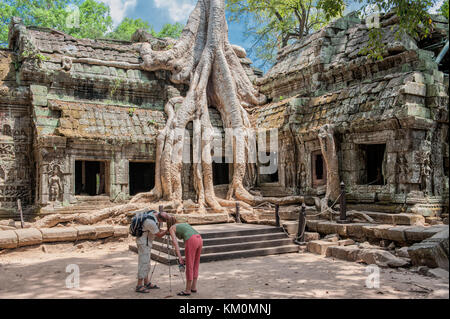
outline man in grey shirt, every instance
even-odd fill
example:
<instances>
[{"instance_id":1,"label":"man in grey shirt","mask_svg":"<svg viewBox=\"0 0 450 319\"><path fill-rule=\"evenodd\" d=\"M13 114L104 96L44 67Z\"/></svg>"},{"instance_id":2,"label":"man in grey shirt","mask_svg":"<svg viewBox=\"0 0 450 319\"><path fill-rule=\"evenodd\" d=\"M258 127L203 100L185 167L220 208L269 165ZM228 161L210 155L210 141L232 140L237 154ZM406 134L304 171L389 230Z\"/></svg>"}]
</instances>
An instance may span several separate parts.
<instances>
[{"instance_id":1,"label":"man in grey shirt","mask_svg":"<svg viewBox=\"0 0 450 319\"><path fill-rule=\"evenodd\" d=\"M161 214L167 214L163 212L158 212L152 214L158 222L156 223L151 219L146 219L143 224L142 228L143 232L142 236L136 238L136 242L138 251L138 280L136 288L136 292L143 293L148 293L150 289L156 289L160 288L156 285L152 285L149 280L148 276L150 269L150 265L152 242L155 236L162 238L166 233L165 231L160 231L159 227L159 223L162 221L160 217Z\"/></svg>"}]
</instances>

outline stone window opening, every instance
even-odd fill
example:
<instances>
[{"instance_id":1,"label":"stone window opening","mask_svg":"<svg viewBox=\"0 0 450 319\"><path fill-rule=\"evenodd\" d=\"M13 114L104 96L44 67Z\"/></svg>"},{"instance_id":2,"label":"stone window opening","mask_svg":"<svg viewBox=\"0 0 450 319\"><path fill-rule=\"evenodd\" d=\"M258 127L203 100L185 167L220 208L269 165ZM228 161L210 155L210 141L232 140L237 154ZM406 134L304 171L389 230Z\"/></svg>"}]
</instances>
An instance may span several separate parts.
<instances>
[{"instance_id":1,"label":"stone window opening","mask_svg":"<svg viewBox=\"0 0 450 319\"><path fill-rule=\"evenodd\" d=\"M79 160L75 162L75 195L92 196L103 195L107 195L106 174L106 162L100 161L91 161Z\"/></svg>"},{"instance_id":2,"label":"stone window opening","mask_svg":"<svg viewBox=\"0 0 450 319\"><path fill-rule=\"evenodd\" d=\"M364 166L361 171L360 180L360 185L386 185L385 175L386 149L386 144L359 144L360 153L362 156L362 163Z\"/></svg>"},{"instance_id":3,"label":"stone window opening","mask_svg":"<svg viewBox=\"0 0 450 319\"><path fill-rule=\"evenodd\" d=\"M129 161L129 192L131 196L133 196L139 193L148 192L154 188L155 184L155 162L133 162Z\"/></svg>"},{"instance_id":4,"label":"stone window opening","mask_svg":"<svg viewBox=\"0 0 450 319\"><path fill-rule=\"evenodd\" d=\"M312 181L313 187L316 187L321 186L326 184L326 164L323 157L322 153L319 149L319 151L312 152L312 163L311 167L312 171Z\"/></svg>"}]
</instances>

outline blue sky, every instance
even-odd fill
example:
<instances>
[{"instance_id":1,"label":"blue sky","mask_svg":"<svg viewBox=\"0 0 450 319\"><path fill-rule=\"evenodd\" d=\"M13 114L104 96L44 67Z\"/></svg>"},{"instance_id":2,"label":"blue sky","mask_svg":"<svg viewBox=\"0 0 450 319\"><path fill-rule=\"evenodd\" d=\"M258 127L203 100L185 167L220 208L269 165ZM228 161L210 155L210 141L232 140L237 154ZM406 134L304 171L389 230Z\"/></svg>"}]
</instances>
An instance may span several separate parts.
<instances>
[{"instance_id":1,"label":"blue sky","mask_svg":"<svg viewBox=\"0 0 450 319\"><path fill-rule=\"evenodd\" d=\"M177 22L185 24L197 1L198 0L98 0L109 5L111 9L111 15L114 21L115 25L119 24L123 18L127 17L135 19L140 18L150 23L157 32L166 23L173 23ZM239 45L248 50L252 43L244 38L244 26L241 24L229 22L229 38L231 43ZM359 4L355 2L348 7L346 11L349 12L359 8ZM443 0L438 0L436 4L435 8L439 8L442 4ZM250 56L251 59L258 64L254 57Z\"/></svg>"}]
</instances>

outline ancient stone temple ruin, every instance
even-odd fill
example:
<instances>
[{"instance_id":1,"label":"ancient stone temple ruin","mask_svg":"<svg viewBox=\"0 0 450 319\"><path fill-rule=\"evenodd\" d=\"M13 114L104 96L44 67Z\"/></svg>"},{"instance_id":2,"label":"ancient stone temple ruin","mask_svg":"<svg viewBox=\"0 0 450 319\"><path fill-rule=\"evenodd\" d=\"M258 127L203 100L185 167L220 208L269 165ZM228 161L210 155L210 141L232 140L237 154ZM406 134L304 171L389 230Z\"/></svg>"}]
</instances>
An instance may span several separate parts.
<instances>
[{"instance_id":1,"label":"ancient stone temple ruin","mask_svg":"<svg viewBox=\"0 0 450 319\"><path fill-rule=\"evenodd\" d=\"M279 52L276 63L265 75L251 68L251 62L240 47L233 47L250 79L269 100L266 105L255 107L250 115L253 128L278 129L278 150L269 150L277 160L278 172L268 175L258 174L251 187L267 196L306 195L323 197L334 175L345 183L347 203L354 209L389 212L407 212L429 216L448 215L449 174L448 107L448 53L440 65L434 61L448 35L448 21L435 15L435 28L430 39L419 42L406 35L400 39L395 38L396 16L386 15L381 20L387 52L384 59L375 61L360 53L368 39L368 27L354 15L348 15ZM9 33L9 48L0 51L0 217L16 217L17 199L21 200L27 216L74 210L78 207L90 208L125 201L137 193L148 191L154 187L156 138L166 121L164 106L171 98L186 95L187 85L171 83L169 71L144 71L141 67L142 60L135 43L148 41L155 47L168 45L167 40L155 39L141 32L134 34L132 42L105 40L76 39L57 30L23 25L20 19L13 18ZM218 195L230 182L232 166L226 163L213 163L213 173ZM182 164L183 199L194 199L192 164ZM327 161L332 151L321 143L320 131L326 124L335 145L336 163ZM217 136L223 136L223 125L219 112L210 106L210 117Z\"/></svg>"}]
</instances>

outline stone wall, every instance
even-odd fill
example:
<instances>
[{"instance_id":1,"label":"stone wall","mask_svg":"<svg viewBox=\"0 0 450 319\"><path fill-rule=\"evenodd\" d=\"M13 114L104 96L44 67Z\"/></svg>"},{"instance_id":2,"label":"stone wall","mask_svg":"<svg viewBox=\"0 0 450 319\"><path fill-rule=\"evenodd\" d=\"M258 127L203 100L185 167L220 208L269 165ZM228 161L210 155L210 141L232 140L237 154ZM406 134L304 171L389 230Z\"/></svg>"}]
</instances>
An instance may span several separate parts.
<instances>
[{"instance_id":1,"label":"stone wall","mask_svg":"<svg viewBox=\"0 0 450 319\"><path fill-rule=\"evenodd\" d=\"M29 113L29 102L28 98L29 94L27 89L18 85L15 80L16 72L11 52L7 50L0 50L0 218L16 212L17 204L17 200L20 199L23 206L26 207L32 204L34 191L33 186L33 159L31 150L33 135Z\"/></svg>"}]
</instances>

